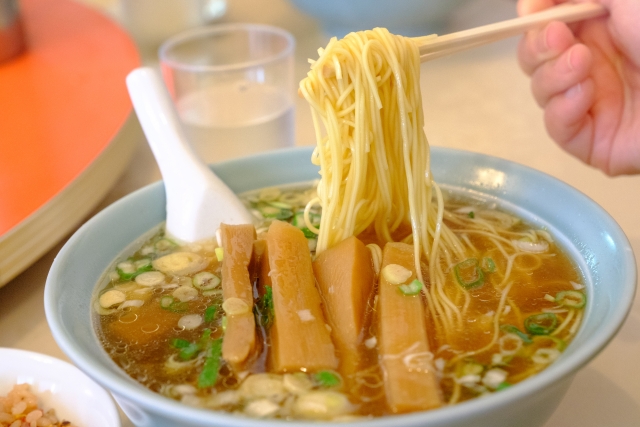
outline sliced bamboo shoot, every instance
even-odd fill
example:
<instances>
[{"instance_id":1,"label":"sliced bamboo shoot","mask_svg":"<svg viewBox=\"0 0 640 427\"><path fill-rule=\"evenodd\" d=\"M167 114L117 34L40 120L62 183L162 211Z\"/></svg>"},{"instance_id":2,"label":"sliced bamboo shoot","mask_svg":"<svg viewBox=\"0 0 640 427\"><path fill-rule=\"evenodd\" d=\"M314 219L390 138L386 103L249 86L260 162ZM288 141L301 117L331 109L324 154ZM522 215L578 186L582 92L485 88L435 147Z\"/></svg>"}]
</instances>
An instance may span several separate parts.
<instances>
[{"instance_id":1,"label":"sliced bamboo shoot","mask_svg":"<svg viewBox=\"0 0 640 427\"><path fill-rule=\"evenodd\" d=\"M246 224L242 225L230 225L222 224L220 228L221 234L221 240L224 256L221 269L223 297L225 301L234 301L239 300L247 305L248 309L239 314L227 314L227 325L222 344L222 356L231 366L233 370L240 371L249 358L256 346L256 334L254 317L252 312L253 304L253 291L249 271L249 265L251 261L253 250L253 243L255 239L255 229L253 225Z\"/></svg>"},{"instance_id":2,"label":"sliced bamboo shoot","mask_svg":"<svg viewBox=\"0 0 640 427\"><path fill-rule=\"evenodd\" d=\"M374 280L374 275L370 252L360 240L353 236L346 239L329 249L322 252L313 263L314 271L320 292L324 302L324 312L331 328L331 334L340 356L340 371L346 379L352 376L358 369L361 357L358 349L363 337L362 332L366 316L366 311L369 299L373 290Z\"/></svg>"},{"instance_id":3,"label":"sliced bamboo shoot","mask_svg":"<svg viewBox=\"0 0 640 427\"><path fill-rule=\"evenodd\" d=\"M377 312L379 352L384 376L384 383L388 408L395 413L400 413L437 408L443 404L442 394L436 378L429 346L422 295L406 296L399 289L400 284L392 284L381 273L379 283ZM401 266L413 272L405 283L409 283L416 278L413 247L403 243L388 243L384 246L382 268L393 264Z\"/></svg>"},{"instance_id":4,"label":"sliced bamboo shoot","mask_svg":"<svg viewBox=\"0 0 640 427\"><path fill-rule=\"evenodd\" d=\"M270 363L273 369L278 372L307 371L316 371L322 369L337 369L338 362L321 307L321 300L315 282L307 240L301 230L294 226L280 221L273 221L267 234L268 255L273 294L274 314L274 322L269 331L271 340Z\"/></svg>"}]
</instances>

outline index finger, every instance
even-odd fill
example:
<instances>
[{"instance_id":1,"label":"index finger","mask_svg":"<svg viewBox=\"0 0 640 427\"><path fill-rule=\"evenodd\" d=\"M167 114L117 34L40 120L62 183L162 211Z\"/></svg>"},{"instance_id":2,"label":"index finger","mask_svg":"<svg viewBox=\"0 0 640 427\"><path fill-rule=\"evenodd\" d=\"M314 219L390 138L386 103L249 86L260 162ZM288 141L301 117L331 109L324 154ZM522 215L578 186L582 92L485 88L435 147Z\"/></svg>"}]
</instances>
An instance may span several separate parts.
<instances>
[{"instance_id":1,"label":"index finger","mask_svg":"<svg viewBox=\"0 0 640 427\"><path fill-rule=\"evenodd\" d=\"M576 42L574 35L565 23L553 21L546 25L543 29L529 31L521 40L518 47L518 57L521 67L526 74L531 75L539 66L548 61L558 57Z\"/></svg>"}]
</instances>

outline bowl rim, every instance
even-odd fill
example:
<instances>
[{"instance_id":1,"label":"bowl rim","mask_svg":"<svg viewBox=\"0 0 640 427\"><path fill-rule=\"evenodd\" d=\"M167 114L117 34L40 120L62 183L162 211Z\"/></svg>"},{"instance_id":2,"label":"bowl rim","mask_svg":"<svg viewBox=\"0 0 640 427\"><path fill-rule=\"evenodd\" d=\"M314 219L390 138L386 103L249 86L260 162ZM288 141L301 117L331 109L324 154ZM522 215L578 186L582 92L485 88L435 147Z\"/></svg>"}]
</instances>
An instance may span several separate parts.
<instances>
[{"instance_id":1,"label":"bowl rim","mask_svg":"<svg viewBox=\"0 0 640 427\"><path fill-rule=\"evenodd\" d=\"M560 180L545 173L512 161L489 155L444 147L431 147L432 159L439 155L472 156L484 164L517 170L528 177L534 177L547 185L552 185L565 192L570 192L592 208L605 221L623 255L620 265L626 279L621 285L620 304L611 316L599 328L596 335L567 357L562 358L534 376L502 392L492 394L482 399L475 399L436 410L375 418L349 424L356 426L367 426L388 425L391 421L394 427L413 426L418 422L438 424L453 418L461 418L493 411L497 408L506 408L514 402L539 391L573 375L593 358L614 338L630 311L636 290L637 273L635 257L630 242L617 222L599 205L583 193ZM123 377L113 375L107 368L93 361L83 349L74 343L72 336L65 335L59 312L51 297L58 272L67 262L68 251L89 227L93 226L96 218L109 213L113 206L124 204L149 192L158 191L163 181L157 181L131 193L106 208L84 224L68 241L60 251L51 268L45 288L45 312L54 338L61 348L78 367L111 392L136 402L153 413L174 418L177 412L185 421L197 423L205 420L218 422L230 426L310 426L307 422L253 419L207 409L193 408L164 397L141 386L131 388L131 382ZM222 162L211 166L223 179L231 171L249 164L286 156L306 154L310 158L313 147L294 147ZM314 425L323 425L314 421Z\"/></svg>"}]
</instances>

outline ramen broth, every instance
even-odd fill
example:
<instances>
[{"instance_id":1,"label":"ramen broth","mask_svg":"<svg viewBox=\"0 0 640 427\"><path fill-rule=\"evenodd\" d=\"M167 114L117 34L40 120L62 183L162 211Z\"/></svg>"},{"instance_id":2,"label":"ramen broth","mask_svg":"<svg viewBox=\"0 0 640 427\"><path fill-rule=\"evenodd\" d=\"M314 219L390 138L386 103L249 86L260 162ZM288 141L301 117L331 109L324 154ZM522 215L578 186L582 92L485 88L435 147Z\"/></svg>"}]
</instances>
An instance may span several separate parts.
<instances>
[{"instance_id":1,"label":"ramen broth","mask_svg":"<svg viewBox=\"0 0 640 427\"><path fill-rule=\"evenodd\" d=\"M215 240L180 246L164 236L162 228L131 255L118 262L94 297L94 322L100 341L111 358L130 376L151 390L192 405L262 418L346 420L408 411L391 406L387 397L382 362L391 355L381 355L379 307L377 281L367 299L365 313L354 352L358 355L351 370L345 360L354 357L335 341L335 331L331 331L340 364L329 368L270 372L273 351L270 330L278 318L273 309L273 290L264 283L258 243L247 268L252 289L255 341L246 360L234 364L224 361L221 342L231 326L227 289L223 293L220 277L226 254ZM558 357L578 331L586 300L582 276L545 230L536 229L507 212L451 194L447 196L445 222L458 236L472 256L458 263L442 255L446 286L442 290L456 306L450 309L449 328L443 328L444 321L432 318L429 302L430 281L425 279L424 289L402 285L403 298L418 299L423 304L429 351L413 354L411 347L393 356L403 359L407 370L434 372L444 404L452 404L506 389L547 367ZM304 207L316 194L313 188L291 190L270 188L244 195L246 205L254 214L257 240L263 239L271 222L275 220L290 222L303 231L313 257L317 237L304 223ZM176 253L189 255L189 266L175 272L161 262ZM307 211L307 219L316 226L320 225L320 209ZM366 232L359 237L366 244L385 245ZM297 313L303 321L314 317L302 310ZM424 278L430 274L422 264ZM327 318L326 297L323 310Z\"/></svg>"}]
</instances>

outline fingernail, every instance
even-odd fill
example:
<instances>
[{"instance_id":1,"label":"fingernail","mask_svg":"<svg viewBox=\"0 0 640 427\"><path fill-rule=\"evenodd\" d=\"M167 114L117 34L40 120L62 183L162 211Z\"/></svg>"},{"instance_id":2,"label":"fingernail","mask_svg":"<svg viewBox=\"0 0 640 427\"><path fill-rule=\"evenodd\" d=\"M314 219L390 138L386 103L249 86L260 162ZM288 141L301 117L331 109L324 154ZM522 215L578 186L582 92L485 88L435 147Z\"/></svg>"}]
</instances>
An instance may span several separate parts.
<instances>
[{"instance_id":1,"label":"fingernail","mask_svg":"<svg viewBox=\"0 0 640 427\"><path fill-rule=\"evenodd\" d=\"M539 52L546 52L548 49L548 30L549 26L547 25L542 31L539 36L537 41L538 49Z\"/></svg>"},{"instance_id":2,"label":"fingernail","mask_svg":"<svg viewBox=\"0 0 640 427\"><path fill-rule=\"evenodd\" d=\"M573 48L570 48L567 53L567 63L569 71L573 71L575 68L573 62Z\"/></svg>"},{"instance_id":3,"label":"fingernail","mask_svg":"<svg viewBox=\"0 0 640 427\"><path fill-rule=\"evenodd\" d=\"M579 83L568 89L565 93L565 97L569 98L573 98L579 95L582 91L582 85Z\"/></svg>"}]
</instances>

